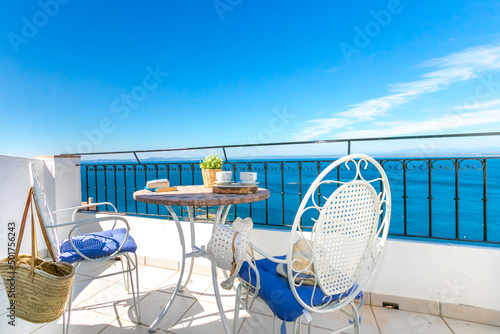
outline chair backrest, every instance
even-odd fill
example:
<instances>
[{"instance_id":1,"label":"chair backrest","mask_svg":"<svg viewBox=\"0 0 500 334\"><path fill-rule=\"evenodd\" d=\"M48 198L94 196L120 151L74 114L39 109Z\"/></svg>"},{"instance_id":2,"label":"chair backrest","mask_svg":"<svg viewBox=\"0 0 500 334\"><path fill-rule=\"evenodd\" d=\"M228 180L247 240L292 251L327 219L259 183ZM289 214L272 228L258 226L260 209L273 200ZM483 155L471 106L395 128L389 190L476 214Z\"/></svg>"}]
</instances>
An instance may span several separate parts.
<instances>
[{"instance_id":1,"label":"chair backrest","mask_svg":"<svg viewBox=\"0 0 500 334\"><path fill-rule=\"evenodd\" d=\"M311 235L312 241L309 245L312 255L311 265L302 272L294 272L294 277L289 277L290 285L298 301L305 307L316 312L318 307L302 301L295 288L301 284L294 279L302 274L313 275L316 283L326 296L340 295L339 299L345 300L356 297L374 268L386 240L390 223L391 205L391 198L388 180L382 166L371 157L359 153L341 158L329 165L314 181L305 195L297 212L292 229L292 236L287 256L288 268L293 268L293 246L298 239L308 239L300 226L312 218L314 222ZM315 200L326 193L328 187L333 192L327 197L323 197L325 202L318 206ZM331 298L330 302L338 304L339 300ZM310 209L315 214L317 218L311 217ZM321 305L320 309L325 310L329 306ZM349 175L342 179L341 174Z\"/></svg>"},{"instance_id":2,"label":"chair backrest","mask_svg":"<svg viewBox=\"0 0 500 334\"><path fill-rule=\"evenodd\" d=\"M44 191L41 183L33 163L29 163L30 175L30 179L34 194L35 204L38 209L43 224L47 231L47 234L52 245L51 245L58 259L59 257L59 241L56 228L47 228L48 226L52 226L56 224L55 220L49 205L47 197Z\"/></svg>"}]
</instances>

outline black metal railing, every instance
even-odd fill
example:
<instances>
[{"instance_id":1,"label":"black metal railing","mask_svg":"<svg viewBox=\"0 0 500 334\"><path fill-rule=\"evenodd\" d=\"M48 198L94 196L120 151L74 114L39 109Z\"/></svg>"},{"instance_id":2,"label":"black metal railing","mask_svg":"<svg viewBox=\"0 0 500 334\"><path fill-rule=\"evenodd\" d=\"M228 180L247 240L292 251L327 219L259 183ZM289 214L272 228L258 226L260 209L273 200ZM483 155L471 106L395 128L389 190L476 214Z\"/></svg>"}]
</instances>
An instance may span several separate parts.
<instances>
[{"instance_id":1,"label":"black metal railing","mask_svg":"<svg viewBox=\"0 0 500 334\"><path fill-rule=\"evenodd\" d=\"M392 195L392 210L391 235L449 240L500 243L500 157L453 157L442 158L378 159L389 179ZM144 188L147 180L159 178L168 178L172 185L187 185L202 184L201 172L197 162L156 162L152 163L117 163L82 164L83 200L92 197L95 202L109 201L115 204L120 212L138 214L168 216L167 210L162 206L140 203L133 200L132 193ZM290 227L304 193L319 173L335 159L330 160L301 160L279 161L271 160L226 162L223 169L233 171L234 178L239 171L257 171L261 186L271 191L271 197L263 202L235 206L231 209L229 217L250 216L257 225L282 228ZM214 213L213 208L196 208L196 218L207 219ZM348 170L339 167L335 172L338 179ZM185 216L185 208L177 208L179 216ZM323 194L318 192L317 202L321 203ZM493 175L488 175L489 170L493 170Z\"/></svg>"},{"instance_id":2,"label":"black metal railing","mask_svg":"<svg viewBox=\"0 0 500 334\"><path fill-rule=\"evenodd\" d=\"M477 157L389 158L377 159L384 169L389 179L392 195L392 214L390 234L396 236L495 244L500 244L500 156L484 157ZM134 153L137 162L101 163L82 163L82 201L92 197L95 202L104 201L113 202L121 213L169 217L165 207L133 201L133 192L144 188L148 179L168 178L172 185L184 185L203 184L198 161L173 162L169 161L141 162L136 153L158 151L176 151L181 149L116 152L103 152L98 154ZM227 161L226 149L230 147L276 145L274 144L217 146L222 148L226 159L223 169L233 171L234 178L239 171L256 171L261 185L272 193L266 201L234 206L230 212L230 218L251 216L256 225L278 228L287 228L291 226L303 195L316 177L327 166L337 158L317 160L253 160ZM284 143L278 144L309 144L345 141L349 152L352 141L435 138L439 137L496 136L500 133L471 134L352 139L327 141ZM195 208L196 219L208 219L214 214L214 208ZM347 171L344 167L335 171L338 179ZM186 216L185 208L174 208L181 217ZM320 188L316 201L321 202L323 195ZM205 149L214 147L190 148L191 149Z\"/></svg>"}]
</instances>

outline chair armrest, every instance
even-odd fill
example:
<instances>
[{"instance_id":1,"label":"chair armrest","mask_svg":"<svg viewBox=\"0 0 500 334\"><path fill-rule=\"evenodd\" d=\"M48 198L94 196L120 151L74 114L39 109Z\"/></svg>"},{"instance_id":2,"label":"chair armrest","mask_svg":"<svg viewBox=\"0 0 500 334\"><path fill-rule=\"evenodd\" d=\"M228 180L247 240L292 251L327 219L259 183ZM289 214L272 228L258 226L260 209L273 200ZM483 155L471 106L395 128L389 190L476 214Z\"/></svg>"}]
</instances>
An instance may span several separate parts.
<instances>
[{"instance_id":1,"label":"chair armrest","mask_svg":"<svg viewBox=\"0 0 500 334\"><path fill-rule=\"evenodd\" d=\"M250 258L247 254L246 258L246 262L249 264L248 271L252 270L255 272L256 282L255 286L252 285L251 282L247 283L248 286L253 288L254 289L253 294L249 295L251 298L255 298L258 294L261 287L260 280L260 274L257 267L256 266L253 258ZM249 278L251 281L251 275L249 271ZM249 291L248 288L247 291Z\"/></svg>"},{"instance_id":2,"label":"chair armrest","mask_svg":"<svg viewBox=\"0 0 500 334\"><path fill-rule=\"evenodd\" d=\"M129 234L130 228L128 221L123 217L119 216L113 216L111 217L105 217L97 218L81 221L59 224L47 226L47 228L53 228L73 225L73 227L68 234L68 240L73 248L80 256L86 260L96 262L106 260L114 257L120 252L128 238ZM107 256L96 259L92 259L86 256L77 249L73 242L72 237L73 232L83 225L93 224L97 222L105 221L109 221L111 220L115 220L115 224L114 224L112 229L114 229L117 220L124 221L126 228L126 235L123 241L118 248L114 253Z\"/></svg>"},{"instance_id":3,"label":"chair armrest","mask_svg":"<svg viewBox=\"0 0 500 334\"><path fill-rule=\"evenodd\" d=\"M73 210L72 217L72 221L75 221L75 215L78 211L78 210L86 208L99 206L102 205L110 205L114 210L116 215L117 213L117 209L113 203L109 202L100 202L98 203L94 203L82 205L74 207L66 208L53 211L53 213L56 213L64 211Z\"/></svg>"},{"instance_id":4,"label":"chair armrest","mask_svg":"<svg viewBox=\"0 0 500 334\"><path fill-rule=\"evenodd\" d=\"M251 244L251 247L256 251L265 257L273 262L277 263L281 263L285 264L287 263L286 259L278 259L268 254L257 247L255 245Z\"/></svg>"}]
</instances>

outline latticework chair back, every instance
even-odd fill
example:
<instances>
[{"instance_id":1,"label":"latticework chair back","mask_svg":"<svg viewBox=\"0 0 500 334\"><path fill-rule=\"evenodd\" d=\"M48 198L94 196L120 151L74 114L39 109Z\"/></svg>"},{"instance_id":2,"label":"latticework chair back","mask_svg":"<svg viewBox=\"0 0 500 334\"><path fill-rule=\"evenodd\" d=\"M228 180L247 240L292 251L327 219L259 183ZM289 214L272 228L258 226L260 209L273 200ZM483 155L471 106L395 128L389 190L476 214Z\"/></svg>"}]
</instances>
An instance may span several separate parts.
<instances>
[{"instance_id":1,"label":"latticework chair back","mask_svg":"<svg viewBox=\"0 0 500 334\"><path fill-rule=\"evenodd\" d=\"M313 253L315 273L320 287L326 295L340 294L351 288L360 274L362 259L367 258L372 243L377 230L379 217L379 203L375 188L363 181L354 181L340 187L328 200L325 204L318 220L314 226L313 241Z\"/></svg>"},{"instance_id":2,"label":"latticework chair back","mask_svg":"<svg viewBox=\"0 0 500 334\"><path fill-rule=\"evenodd\" d=\"M41 184L40 180L36 171L32 163L31 162L29 166L30 170L30 178L35 200L35 204L37 207L44 226L52 226L56 224L55 220L49 205L47 197ZM60 243L58 237L56 228L47 229L47 234L50 240L53 249L57 257L60 255L59 248Z\"/></svg>"},{"instance_id":3,"label":"latticework chair back","mask_svg":"<svg viewBox=\"0 0 500 334\"><path fill-rule=\"evenodd\" d=\"M289 284L297 300L304 308L314 312L329 312L351 302L361 291L362 287L373 270L386 239L390 222L391 200L388 181L382 166L372 158L365 155L357 154L342 158L329 165L315 180L302 200L293 224L291 240L287 257L287 268L294 268L291 275L289 270L288 275ZM305 239L312 255L310 263L307 267L296 270L298 260L293 255L294 246L299 239ZM297 293L297 288L304 284L299 278L305 275L311 279L316 287L312 291L312 295L305 299ZM317 205L318 194L323 195L327 187L336 187L321 205ZM301 229L308 220L312 219L314 223L310 237ZM343 180L340 176L340 168L344 168L344 174L349 174L349 178ZM321 294L323 302L318 303L316 294ZM316 212L316 218L311 218L311 210Z\"/></svg>"}]
</instances>

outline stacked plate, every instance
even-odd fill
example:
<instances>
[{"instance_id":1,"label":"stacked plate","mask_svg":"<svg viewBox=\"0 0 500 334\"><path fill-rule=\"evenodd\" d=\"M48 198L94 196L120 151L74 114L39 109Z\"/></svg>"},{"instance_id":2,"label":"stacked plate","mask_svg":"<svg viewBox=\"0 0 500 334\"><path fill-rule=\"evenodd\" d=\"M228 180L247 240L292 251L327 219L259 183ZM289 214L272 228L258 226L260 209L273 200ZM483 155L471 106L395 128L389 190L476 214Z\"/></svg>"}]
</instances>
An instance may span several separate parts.
<instances>
[{"instance_id":1,"label":"stacked plate","mask_svg":"<svg viewBox=\"0 0 500 334\"><path fill-rule=\"evenodd\" d=\"M231 181L230 181L215 181L215 184L218 185L230 185L235 183Z\"/></svg>"},{"instance_id":2,"label":"stacked plate","mask_svg":"<svg viewBox=\"0 0 500 334\"><path fill-rule=\"evenodd\" d=\"M259 182L249 181L242 181L241 179L238 183L243 186L254 186L259 184Z\"/></svg>"}]
</instances>

